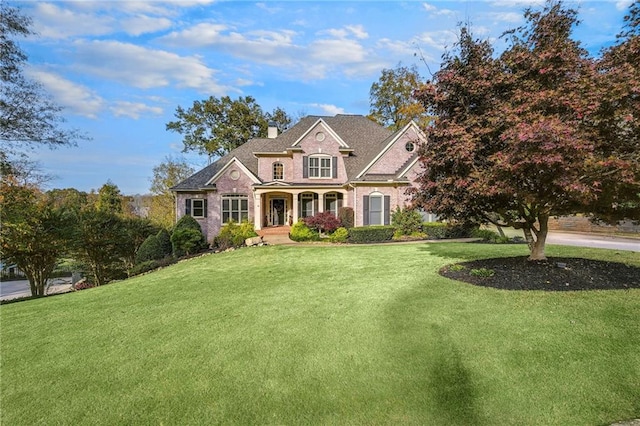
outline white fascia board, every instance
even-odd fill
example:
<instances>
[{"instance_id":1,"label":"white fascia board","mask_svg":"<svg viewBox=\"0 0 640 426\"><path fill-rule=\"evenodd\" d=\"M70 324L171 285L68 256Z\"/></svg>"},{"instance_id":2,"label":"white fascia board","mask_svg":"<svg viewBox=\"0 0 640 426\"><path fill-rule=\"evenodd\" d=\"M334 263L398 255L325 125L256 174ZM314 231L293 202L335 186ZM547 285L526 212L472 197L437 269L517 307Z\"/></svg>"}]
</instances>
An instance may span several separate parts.
<instances>
[{"instance_id":1,"label":"white fascia board","mask_svg":"<svg viewBox=\"0 0 640 426\"><path fill-rule=\"evenodd\" d=\"M419 157L417 157L397 176L400 177L405 177L408 172L412 169L419 160Z\"/></svg>"},{"instance_id":2,"label":"white fascia board","mask_svg":"<svg viewBox=\"0 0 640 426\"><path fill-rule=\"evenodd\" d=\"M331 127L327 125L321 117L311 126L310 126L308 130L292 144L292 148L296 146L311 132L319 125L322 125L325 131L327 131L333 138L337 140L340 146L348 148L348 146Z\"/></svg>"},{"instance_id":3,"label":"white fascia board","mask_svg":"<svg viewBox=\"0 0 640 426\"><path fill-rule=\"evenodd\" d=\"M236 164L252 181L254 183L262 183L244 164L235 157L233 157L225 166L208 181L205 185L209 185L214 183L232 164Z\"/></svg>"},{"instance_id":4,"label":"white fascia board","mask_svg":"<svg viewBox=\"0 0 640 426\"><path fill-rule=\"evenodd\" d=\"M402 129L396 135L385 147L356 177L357 179L363 176L397 141L401 137L407 132L409 128L414 128L419 138L423 141L427 139L424 134L415 123L416 122L411 121Z\"/></svg>"}]
</instances>

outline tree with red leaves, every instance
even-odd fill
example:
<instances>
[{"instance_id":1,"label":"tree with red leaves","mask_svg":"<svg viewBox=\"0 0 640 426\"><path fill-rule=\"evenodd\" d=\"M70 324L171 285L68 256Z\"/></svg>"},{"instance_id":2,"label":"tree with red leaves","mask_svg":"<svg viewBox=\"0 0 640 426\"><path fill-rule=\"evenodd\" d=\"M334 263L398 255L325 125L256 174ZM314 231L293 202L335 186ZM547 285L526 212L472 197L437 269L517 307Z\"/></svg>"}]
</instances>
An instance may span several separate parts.
<instances>
[{"instance_id":1,"label":"tree with red leaves","mask_svg":"<svg viewBox=\"0 0 640 426\"><path fill-rule=\"evenodd\" d=\"M530 260L544 260L549 218L553 216L611 211L618 205L608 194L628 195L632 188L639 193L638 164L627 160L617 142L606 138L601 123L606 115L602 105L608 94L597 62L571 38L571 31L577 23L576 12L555 2L548 2L542 11L525 10L526 26L505 33L511 44L497 59L489 42L474 39L467 27L463 27L455 51L444 54L442 68L416 94L428 112L438 117L427 130L429 140L421 147L421 161L425 169L419 178L419 188L414 194L415 201L428 210L450 219L475 221L522 229L530 248Z\"/></svg>"}]
</instances>

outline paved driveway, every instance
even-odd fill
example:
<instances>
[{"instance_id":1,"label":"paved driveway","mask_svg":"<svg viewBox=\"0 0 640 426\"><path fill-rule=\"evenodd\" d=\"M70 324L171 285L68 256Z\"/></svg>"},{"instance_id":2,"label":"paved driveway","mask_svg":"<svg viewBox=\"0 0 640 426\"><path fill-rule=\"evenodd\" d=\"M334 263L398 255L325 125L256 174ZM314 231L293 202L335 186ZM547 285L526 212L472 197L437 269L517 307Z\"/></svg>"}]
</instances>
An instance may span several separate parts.
<instances>
[{"instance_id":1,"label":"paved driveway","mask_svg":"<svg viewBox=\"0 0 640 426\"><path fill-rule=\"evenodd\" d=\"M640 239L616 237L603 235L582 234L550 232L547 238L547 243L552 244L577 246L586 247L600 248L640 252Z\"/></svg>"},{"instance_id":2,"label":"paved driveway","mask_svg":"<svg viewBox=\"0 0 640 426\"><path fill-rule=\"evenodd\" d=\"M28 280L20 280L14 281L0 282L0 300L8 300L22 297L31 296L29 284ZM71 290L71 278L55 278L50 280L49 281L49 286L46 294L52 294L66 292Z\"/></svg>"}]
</instances>

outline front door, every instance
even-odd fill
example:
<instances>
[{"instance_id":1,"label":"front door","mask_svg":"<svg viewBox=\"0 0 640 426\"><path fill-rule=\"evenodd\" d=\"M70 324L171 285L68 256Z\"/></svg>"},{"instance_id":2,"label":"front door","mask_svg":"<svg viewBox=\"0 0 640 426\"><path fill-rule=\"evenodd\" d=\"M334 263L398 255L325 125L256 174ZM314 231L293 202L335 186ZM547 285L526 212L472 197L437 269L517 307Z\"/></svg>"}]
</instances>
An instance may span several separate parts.
<instances>
[{"instance_id":1,"label":"front door","mask_svg":"<svg viewBox=\"0 0 640 426\"><path fill-rule=\"evenodd\" d=\"M280 226L286 224L286 203L285 199L271 199L270 206L270 210L271 220L270 222L272 226Z\"/></svg>"}]
</instances>

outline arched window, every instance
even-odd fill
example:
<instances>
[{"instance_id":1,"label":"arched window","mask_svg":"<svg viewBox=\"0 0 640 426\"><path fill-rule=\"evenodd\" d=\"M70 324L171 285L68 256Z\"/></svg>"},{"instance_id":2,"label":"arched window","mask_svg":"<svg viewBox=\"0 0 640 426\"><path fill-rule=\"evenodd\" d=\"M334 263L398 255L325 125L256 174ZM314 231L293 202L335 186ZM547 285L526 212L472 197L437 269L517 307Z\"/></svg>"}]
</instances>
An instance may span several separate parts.
<instances>
[{"instance_id":1,"label":"arched window","mask_svg":"<svg viewBox=\"0 0 640 426\"><path fill-rule=\"evenodd\" d=\"M282 163L278 162L274 163L273 164L273 180L283 180L284 178L284 167Z\"/></svg>"}]
</instances>

